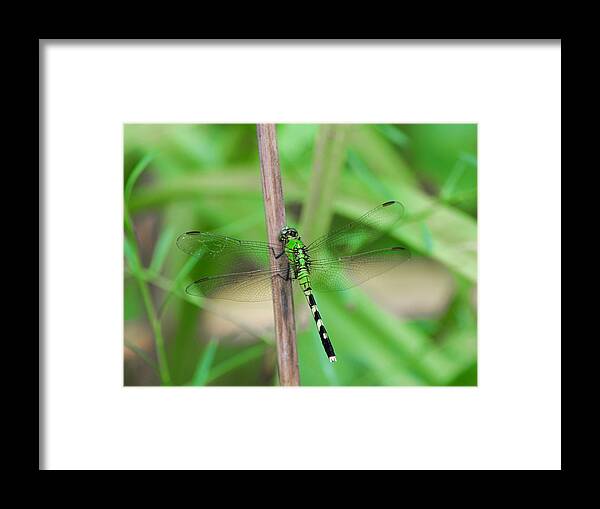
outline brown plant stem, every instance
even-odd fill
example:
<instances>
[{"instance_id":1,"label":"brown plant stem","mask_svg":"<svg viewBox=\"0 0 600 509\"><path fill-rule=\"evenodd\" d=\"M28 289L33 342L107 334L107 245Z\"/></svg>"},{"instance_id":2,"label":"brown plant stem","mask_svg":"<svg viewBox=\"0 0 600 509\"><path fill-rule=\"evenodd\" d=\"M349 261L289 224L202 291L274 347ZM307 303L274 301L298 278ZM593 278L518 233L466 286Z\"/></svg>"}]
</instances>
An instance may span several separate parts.
<instances>
[{"instance_id":1,"label":"brown plant stem","mask_svg":"<svg viewBox=\"0 0 600 509\"><path fill-rule=\"evenodd\" d=\"M281 245L279 238L281 229L286 223L284 203L276 135L276 126L272 124L257 124L257 134L260 162L260 166L268 240L272 245ZM277 346L279 379L282 386L296 386L300 385L296 339L295 320L291 279L285 280L281 277L275 276L272 283L273 304L276 342ZM285 254L278 259L271 258L271 268L275 269L287 262Z\"/></svg>"}]
</instances>

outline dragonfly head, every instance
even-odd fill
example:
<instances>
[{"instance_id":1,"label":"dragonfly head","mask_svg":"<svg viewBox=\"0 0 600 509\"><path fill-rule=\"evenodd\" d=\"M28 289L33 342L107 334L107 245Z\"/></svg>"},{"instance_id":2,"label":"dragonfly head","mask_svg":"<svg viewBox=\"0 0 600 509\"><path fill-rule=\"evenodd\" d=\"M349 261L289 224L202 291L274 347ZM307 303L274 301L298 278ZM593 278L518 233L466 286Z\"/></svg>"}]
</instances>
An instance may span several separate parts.
<instances>
[{"instance_id":1,"label":"dragonfly head","mask_svg":"<svg viewBox=\"0 0 600 509\"><path fill-rule=\"evenodd\" d=\"M295 239L299 238L298 235L298 231L294 228L286 226L282 228L280 235L280 241L285 242L290 238L294 238Z\"/></svg>"}]
</instances>

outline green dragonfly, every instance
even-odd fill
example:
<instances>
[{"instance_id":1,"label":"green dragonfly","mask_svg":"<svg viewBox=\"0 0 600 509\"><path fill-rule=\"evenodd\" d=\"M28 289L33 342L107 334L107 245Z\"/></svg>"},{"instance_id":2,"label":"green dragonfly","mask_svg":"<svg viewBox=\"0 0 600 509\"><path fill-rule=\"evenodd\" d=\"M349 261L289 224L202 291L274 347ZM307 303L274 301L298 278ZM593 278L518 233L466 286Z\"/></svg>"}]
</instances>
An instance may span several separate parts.
<instances>
[{"instance_id":1,"label":"green dragonfly","mask_svg":"<svg viewBox=\"0 0 600 509\"><path fill-rule=\"evenodd\" d=\"M286 226L280 231L279 245L258 241L245 241L218 234L196 231L189 231L180 235L177 240L177 246L188 254L199 257L207 257L217 270L229 272L203 277L187 286L186 292L191 295L239 301L261 301L272 299L271 286L272 278L295 279L304 293L313 316L322 343L330 362L336 362L336 355L318 309L313 290L323 291L344 290L360 284L410 259L411 255L407 248L400 246L362 251L392 228L403 216L405 207L399 202L389 200L352 222L307 244L302 241L296 228Z\"/></svg>"}]
</instances>

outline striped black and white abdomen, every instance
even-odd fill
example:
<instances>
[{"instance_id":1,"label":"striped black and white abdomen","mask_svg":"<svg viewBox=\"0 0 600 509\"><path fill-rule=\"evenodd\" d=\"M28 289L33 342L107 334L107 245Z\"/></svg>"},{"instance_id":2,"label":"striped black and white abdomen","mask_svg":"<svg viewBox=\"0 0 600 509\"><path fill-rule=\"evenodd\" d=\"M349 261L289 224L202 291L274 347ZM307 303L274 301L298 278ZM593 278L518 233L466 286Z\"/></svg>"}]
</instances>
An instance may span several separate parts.
<instances>
[{"instance_id":1,"label":"striped black and white abdomen","mask_svg":"<svg viewBox=\"0 0 600 509\"><path fill-rule=\"evenodd\" d=\"M321 318L314 295L311 288L303 289L311 311L323 346L330 362L336 362L336 358L334 350L326 329Z\"/></svg>"}]
</instances>

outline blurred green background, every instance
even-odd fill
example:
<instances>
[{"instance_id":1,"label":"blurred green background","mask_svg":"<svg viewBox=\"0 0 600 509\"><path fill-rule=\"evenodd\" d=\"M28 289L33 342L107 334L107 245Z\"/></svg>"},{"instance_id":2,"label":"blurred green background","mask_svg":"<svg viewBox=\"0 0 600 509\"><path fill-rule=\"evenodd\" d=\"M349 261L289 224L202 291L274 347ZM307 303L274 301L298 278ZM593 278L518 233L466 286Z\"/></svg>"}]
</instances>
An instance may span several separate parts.
<instances>
[{"instance_id":1,"label":"blurred green background","mask_svg":"<svg viewBox=\"0 0 600 509\"><path fill-rule=\"evenodd\" d=\"M278 140L288 223L298 226L306 244L330 228L348 222L387 200L400 200L406 207L406 219L389 234L389 245L406 245L413 253L412 261L348 291L316 293L319 308L337 353L338 363L329 364L303 296L295 290L295 304L301 384L319 386L477 385L477 128L475 124L314 125L282 124L277 126ZM255 125L126 125L124 129L125 241L124 302L124 385L278 385L271 303L242 303L187 296L183 290L188 283L211 272L209 265L180 251L175 244L176 235L188 230L212 231L248 240L266 240Z\"/></svg>"}]
</instances>

